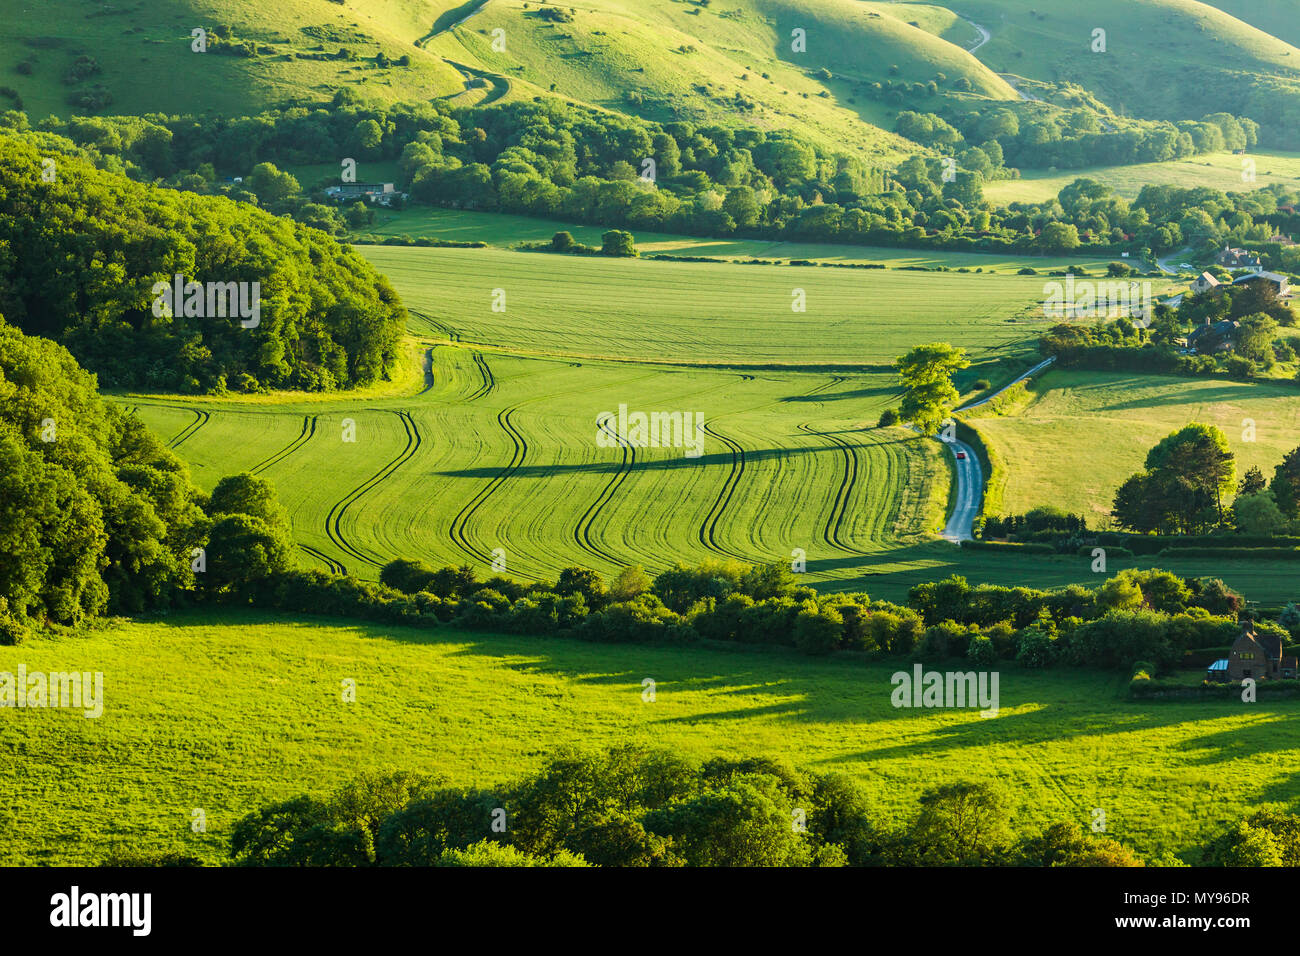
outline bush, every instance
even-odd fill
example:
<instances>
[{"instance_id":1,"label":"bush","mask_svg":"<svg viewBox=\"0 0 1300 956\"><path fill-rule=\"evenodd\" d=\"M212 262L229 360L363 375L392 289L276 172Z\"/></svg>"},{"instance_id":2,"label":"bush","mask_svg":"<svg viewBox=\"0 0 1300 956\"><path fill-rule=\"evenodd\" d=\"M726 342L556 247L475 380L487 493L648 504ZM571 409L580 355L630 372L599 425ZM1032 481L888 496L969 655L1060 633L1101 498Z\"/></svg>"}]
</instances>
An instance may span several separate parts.
<instances>
[{"instance_id":1,"label":"bush","mask_svg":"<svg viewBox=\"0 0 1300 956\"><path fill-rule=\"evenodd\" d=\"M1030 627L1021 632L1017 648L1016 657L1017 661L1027 668L1040 668L1048 666L1055 660L1056 652L1055 640L1052 635L1037 627Z\"/></svg>"},{"instance_id":2,"label":"bush","mask_svg":"<svg viewBox=\"0 0 1300 956\"><path fill-rule=\"evenodd\" d=\"M793 638L795 647L807 654L816 655L827 654L839 644L843 630L843 619L840 613L832 607L818 609L812 608L801 610L795 619Z\"/></svg>"},{"instance_id":3,"label":"bush","mask_svg":"<svg viewBox=\"0 0 1300 956\"><path fill-rule=\"evenodd\" d=\"M0 614L0 646L16 646L20 644L27 638L28 630L24 623L17 618L8 614ZM0 597L0 602L4 601Z\"/></svg>"},{"instance_id":4,"label":"bush","mask_svg":"<svg viewBox=\"0 0 1300 956\"><path fill-rule=\"evenodd\" d=\"M987 668L997 664L998 654L990 638L983 635L971 638L967 652L967 658L976 668Z\"/></svg>"},{"instance_id":5,"label":"bush","mask_svg":"<svg viewBox=\"0 0 1300 956\"><path fill-rule=\"evenodd\" d=\"M882 412L878 421L878 427L886 427L898 424L901 418L899 411L891 408Z\"/></svg>"}]
</instances>

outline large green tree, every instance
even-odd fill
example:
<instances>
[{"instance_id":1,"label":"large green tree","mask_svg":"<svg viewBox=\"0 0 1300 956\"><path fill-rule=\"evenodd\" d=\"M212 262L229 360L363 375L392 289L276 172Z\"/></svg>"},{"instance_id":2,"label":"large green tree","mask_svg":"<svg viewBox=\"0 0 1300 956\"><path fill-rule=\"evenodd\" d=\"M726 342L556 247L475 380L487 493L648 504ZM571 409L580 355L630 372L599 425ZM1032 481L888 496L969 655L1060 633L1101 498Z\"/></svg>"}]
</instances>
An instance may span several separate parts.
<instances>
[{"instance_id":1,"label":"large green tree","mask_svg":"<svg viewBox=\"0 0 1300 956\"><path fill-rule=\"evenodd\" d=\"M1144 472L1131 476L1118 489L1113 501L1113 513L1120 524L1133 530L1146 532L1199 533L1225 522L1224 500L1236 487L1235 457L1223 432L1213 425L1191 423L1161 440L1147 455Z\"/></svg>"},{"instance_id":2,"label":"large green tree","mask_svg":"<svg viewBox=\"0 0 1300 956\"><path fill-rule=\"evenodd\" d=\"M935 435L951 414L959 395L952 383L952 374L971 365L963 350L941 341L917 346L896 361L895 366L898 370L905 391L901 406L902 416L925 435Z\"/></svg>"}]
</instances>

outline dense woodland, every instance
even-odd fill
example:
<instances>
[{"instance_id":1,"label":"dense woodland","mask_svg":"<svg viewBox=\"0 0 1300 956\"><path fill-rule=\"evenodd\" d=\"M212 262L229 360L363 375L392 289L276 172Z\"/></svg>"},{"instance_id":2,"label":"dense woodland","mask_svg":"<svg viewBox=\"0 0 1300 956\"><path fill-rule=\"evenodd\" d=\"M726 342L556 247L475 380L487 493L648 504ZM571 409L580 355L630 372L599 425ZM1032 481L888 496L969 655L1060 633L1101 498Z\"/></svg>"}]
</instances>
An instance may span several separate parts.
<instances>
[{"instance_id":1,"label":"dense woodland","mask_svg":"<svg viewBox=\"0 0 1300 956\"><path fill-rule=\"evenodd\" d=\"M983 198L983 183L1019 174L1010 164L1071 166L1050 151L1065 143L1106 144L1106 152L1082 151L1079 164L1154 161L1256 144L1257 125L1222 112L1186 124L1128 124L1124 129L1092 130L1097 120L1084 110L1022 121L1016 110L1002 107L963 116L961 129L932 114L902 112L899 129L927 148L888 173L854 158L822 152L788 133L677 123L663 125L554 101L520 102L485 108L452 109L437 103L380 107L359 104L349 91L340 91L331 102L234 119L154 116L49 118L38 128L67 136L105 166L187 190L230 195L342 234L345 220L313 183L298 183L279 166L357 160L363 178L366 161L398 160L402 185L417 203L499 211L609 226L716 236L730 235L884 245L936 246L947 249L1063 253L1090 243L1097 250L1166 252L1186 246L1265 245L1276 232L1299 228L1300 191L1276 185L1235 195L1204 188L1148 187L1130 204L1097 180L1080 179L1051 201L994 207ZM1285 263L1278 247L1274 266L1300 269L1291 250ZM2 121L21 129L27 118L11 110Z\"/></svg>"},{"instance_id":2,"label":"dense woodland","mask_svg":"<svg viewBox=\"0 0 1300 956\"><path fill-rule=\"evenodd\" d=\"M395 367L406 315L392 288L364 259L322 232L229 199L140 184L117 172L98 169L57 136L9 133L0 134L0 310L12 325L64 344L104 387L192 392L273 388L324 390L365 385L384 379ZM197 317L179 305L159 313L155 283L171 284L178 273L194 283L260 283L260 322L245 328L237 317Z\"/></svg>"}]
</instances>

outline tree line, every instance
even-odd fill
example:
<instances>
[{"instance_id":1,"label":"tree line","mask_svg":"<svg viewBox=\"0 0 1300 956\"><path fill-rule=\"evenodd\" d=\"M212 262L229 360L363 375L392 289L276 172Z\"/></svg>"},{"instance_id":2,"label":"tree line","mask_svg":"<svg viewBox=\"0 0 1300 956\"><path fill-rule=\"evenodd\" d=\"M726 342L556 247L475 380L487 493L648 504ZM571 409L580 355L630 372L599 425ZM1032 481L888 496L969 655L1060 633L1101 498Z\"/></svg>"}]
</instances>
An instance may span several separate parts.
<instances>
[{"instance_id":1,"label":"tree line","mask_svg":"<svg viewBox=\"0 0 1300 956\"><path fill-rule=\"evenodd\" d=\"M682 122L659 124L548 99L464 109L440 104L363 105L346 89L330 102L268 111L255 117L81 117L43 120L37 128L67 136L108 165L185 190L227 195L341 234L345 221L322 193L326 178L303 189L275 166L356 159L363 174L367 161L397 160L401 184L417 201L439 206L518 213L619 228L863 244L1053 254L1067 253L1085 243L1113 252L1174 249L1192 241L1266 242L1294 204L1294 190L1277 184L1249 194L1150 186L1131 204L1095 180L1078 180L1048 202L994 207L983 198L983 183L1009 175L1005 152L1022 134L1019 118L1010 108L972 115L962 132L938 116L904 111L899 122L928 149L889 171L809 145L790 133ZM1250 121L1215 113L1185 128L1164 130L1177 156L1189 142L1193 152L1254 140ZM0 123L25 128L24 115L10 110ZM373 211L353 207L356 227ZM1127 129L1105 139L1137 135ZM1115 161L1141 161L1126 154Z\"/></svg>"},{"instance_id":2,"label":"tree line","mask_svg":"<svg viewBox=\"0 0 1300 956\"><path fill-rule=\"evenodd\" d=\"M1144 858L1115 837L1070 819L1043 822L1037 813L1027 816L1002 784L960 779L924 788L907 814L901 817L874 803L854 778L840 771L818 772L765 756L718 756L695 762L668 748L626 744L599 749L564 748L547 755L537 769L506 782L453 787L437 776L403 771L360 775L325 796L299 795L252 810L234 824L228 843L228 866L402 867L778 867L1017 866L1023 867L1294 866L1300 864L1300 816L1273 806L1259 807L1243 820L1204 832L1178 854L1166 847ZM151 855L118 850L103 863L109 866L199 866L203 860L180 854Z\"/></svg>"},{"instance_id":3,"label":"tree line","mask_svg":"<svg viewBox=\"0 0 1300 956\"><path fill-rule=\"evenodd\" d=\"M1144 866L1142 859L1115 839L1086 831L1072 820L1018 830L1012 824L1014 806L1006 789L990 783L963 781L926 788L909 817L899 823L872 802L850 775L808 771L768 757L716 757L695 763L668 749L629 744L598 750L565 749L548 755L537 770L505 783L476 787L452 787L429 775L403 772L363 775L321 798L303 795L258 808L234 824L229 843L229 861L236 866L772 867L917 866ZM199 865L199 859L176 856L147 858L117 853L109 865ZM1157 862L1179 862L1163 853Z\"/></svg>"}]
</instances>

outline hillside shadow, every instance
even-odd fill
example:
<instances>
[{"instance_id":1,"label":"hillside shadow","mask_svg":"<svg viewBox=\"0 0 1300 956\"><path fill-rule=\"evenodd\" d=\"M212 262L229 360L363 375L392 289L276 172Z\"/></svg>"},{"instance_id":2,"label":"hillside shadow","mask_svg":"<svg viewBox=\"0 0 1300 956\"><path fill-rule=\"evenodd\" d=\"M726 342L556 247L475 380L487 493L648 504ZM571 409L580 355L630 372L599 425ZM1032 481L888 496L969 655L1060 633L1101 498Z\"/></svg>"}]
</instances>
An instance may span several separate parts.
<instances>
[{"instance_id":1,"label":"hillside shadow","mask_svg":"<svg viewBox=\"0 0 1300 956\"><path fill-rule=\"evenodd\" d=\"M428 630L247 610L222 610L216 625L210 608L151 619L155 626L175 631L175 641L186 641L185 630L198 627L296 625L318 630L322 652L341 653L334 631L357 634L380 654L385 643L452 647L449 657L478 659L522 675L544 676L629 697L628 707L641 707L641 680L655 679L658 703L672 702L674 694L701 694L692 713L648 714L652 725L692 726L710 722L726 725L758 718L800 724L862 725L864 734L875 734L856 750L813 759L814 764L947 756L968 748L989 746L1025 748L1093 737L1104 752L1107 738L1129 735L1150 740L1153 750L1173 749L1187 754L1193 765L1210 766L1245 755L1270 755L1300 749L1300 726L1289 719L1300 713L1300 701L1263 703L1253 724L1177 738L1168 735L1172 728L1241 713L1241 705L1231 701L1167 702L1124 700L1122 675L1092 670L1026 671L1007 661L1000 666L999 709L997 717L980 718L978 708L894 708L892 674L913 671L912 660L868 660L847 656L811 659L789 648L757 645L704 643L671 645L595 644L572 637L483 634L444 627ZM923 665L927 671L970 671L964 658ZM538 697L550 696L550 688L538 687Z\"/></svg>"},{"instance_id":2,"label":"hillside shadow","mask_svg":"<svg viewBox=\"0 0 1300 956\"><path fill-rule=\"evenodd\" d=\"M1221 384L1196 384L1159 397L1146 397L1123 402L1117 402L1100 406L1101 410L1110 411L1149 408L1153 406L1179 405L1225 401L1238 402L1251 396L1246 389L1250 383L1243 383L1233 387Z\"/></svg>"},{"instance_id":3,"label":"hillside shadow","mask_svg":"<svg viewBox=\"0 0 1300 956\"><path fill-rule=\"evenodd\" d=\"M505 464L498 464L436 471L431 473L445 477L466 478L495 478L507 470L510 477L541 478L570 474L615 475L625 470L619 446L602 449L620 457L609 461L568 464L552 463L532 465L524 464L509 470ZM682 455L669 458L645 459L638 456L631 470L665 471L706 466L730 466L733 462L733 453L727 452L705 454L692 458ZM744 449L744 460L747 465L775 460L787 460L809 455L841 455L841 447L832 445L792 448ZM862 451L918 439L912 438L853 444L853 448ZM848 429L844 433L858 432L862 430ZM709 436L705 437L705 444L709 444ZM812 437L798 432L801 437Z\"/></svg>"}]
</instances>

